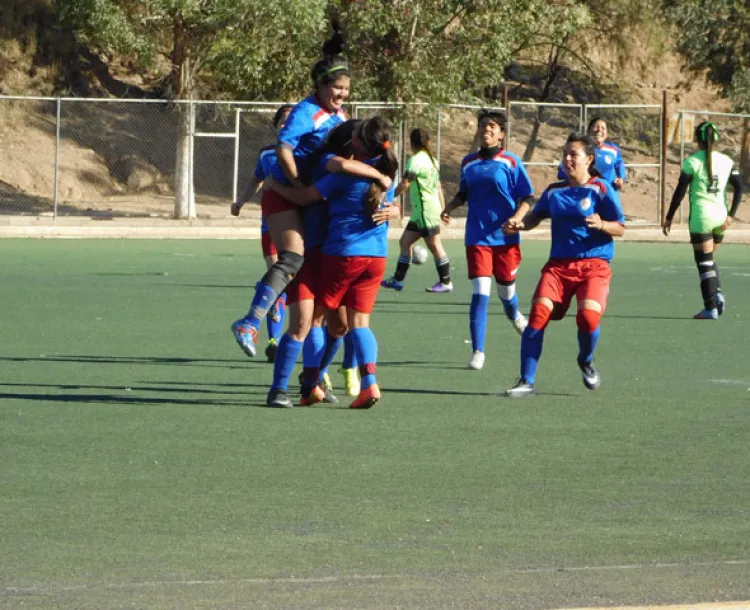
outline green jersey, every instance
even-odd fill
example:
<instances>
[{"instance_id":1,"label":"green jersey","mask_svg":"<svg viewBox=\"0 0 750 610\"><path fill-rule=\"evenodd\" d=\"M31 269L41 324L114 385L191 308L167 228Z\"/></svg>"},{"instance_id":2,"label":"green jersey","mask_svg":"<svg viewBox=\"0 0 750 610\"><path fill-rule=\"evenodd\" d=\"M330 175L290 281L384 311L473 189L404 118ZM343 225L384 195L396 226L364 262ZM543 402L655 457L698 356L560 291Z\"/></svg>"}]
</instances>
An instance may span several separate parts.
<instances>
[{"instance_id":1,"label":"green jersey","mask_svg":"<svg viewBox=\"0 0 750 610\"><path fill-rule=\"evenodd\" d=\"M708 176L706 157L706 151L700 151L686 158L682 167L682 172L692 177L689 189L690 212L689 229L691 233L708 233L725 223L727 216L726 189L729 178L732 171L733 163L729 157L719 152L713 152L711 157L712 167L712 176Z\"/></svg>"},{"instance_id":2,"label":"green jersey","mask_svg":"<svg viewBox=\"0 0 750 610\"><path fill-rule=\"evenodd\" d=\"M440 214L442 206L439 194L440 185L439 180L439 168L437 163L426 151L422 150L408 158L403 178L410 180L409 195L411 207L411 214L410 221L415 223L421 228L440 226Z\"/></svg>"}]
</instances>

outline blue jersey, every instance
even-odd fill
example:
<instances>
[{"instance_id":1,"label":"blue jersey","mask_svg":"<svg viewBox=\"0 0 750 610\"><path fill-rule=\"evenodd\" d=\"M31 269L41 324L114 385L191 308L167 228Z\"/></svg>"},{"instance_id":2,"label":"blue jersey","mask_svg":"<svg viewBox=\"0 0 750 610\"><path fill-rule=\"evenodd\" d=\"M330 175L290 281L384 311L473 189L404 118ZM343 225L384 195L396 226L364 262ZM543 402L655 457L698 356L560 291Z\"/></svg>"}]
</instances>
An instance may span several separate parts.
<instances>
[{"instance_id":1,"label":"blue jersey","mask_svg":"<svg viewBox=\"0 0 750 610\"><path fill-rule=\"evenodd\" d=\"M619 146L609 142L604 142L601 146L597 146L595 150L595 165L604 180L613 185L616 178L621 178L624 182L627 177L626 169ZM558 169L558 178L562 180L568 179L561 163Z\"/></svg>"},{"instance_id":2,"label":"blue jersey","mask_svg":"<svg viewBox=\"0 0 750 610\"><path fill-rule=\"evenodd\" d=\"M284 126L279 134L279 144L292 149L297 167L298 174L303 183L307 184L311 183L311 169L307 163L309 156L320 148L328 133L336 126L346 121L347 117L342 109L333 114L321 107L314 95L306 98L298 103L291 111ZM278 161L272 168L272 176L283 184L290 184Z\"/></svg>"},{"instance_id":3,"label":"blue jersey","mask_svg":"<svg viewBox=\"0 0 750 610\"><path fill-rule=\"evenodd\" d=\"M301 208L303 217L304 235L304 243L306 249L317 247L322 247L326 240L328 229L329 220L328 213L328 205L326 201L320 201L320 202L307 206ZM329 160L337 155L330 153L324 153L316 165L312 170L312 178L316 181L325 177L328 173L326 167Z\"/></svg>"},{"instance_id":4,"label":"blue jersey","mask_svg":"<svg viewBox=\"0 0 750 610\"><path fill-rule=\"evenodd\" d=\"M518 244L520 240L518 235L505 235L502 230L503 223L515 213L521 200L533 195L533 188L522 161L514 154L507 151L500 151L487 158L482 158L481 151L466 156L462 162L459 192L465 194L468 205L468 214L466 224L465 245L497 246Z\"/></svg>"},{"instance_id":5,"label":"blue jersey","mask_svg":"<svg viewBox=\"0 0 750 610\"><path fill-rule=\"evenodd\" d=\"M538 218L551 218L551 246L550 259L568 259L599 258L610 261L614 254L614 242L612 237L605 232L587 227L585 218L596 213L604 220L625 223L625 219L618 194L610 184L598 178L593 178L588 183L578 186L571 186L565 182L552 184L546 189L536 205L533 212Z\"/></svg>"},{"instance_id":6,"label":"blue jersey","mask_svg":"<svg viewBox=\"0 0 750 610\"><path fill-rule=\"evenodd\" d=\"M263 182L271 172L272 166L278 162L274 145L269 145L260 149L254 172L254 177L257 183ZM261 216L261 233L266 233L269 229L265 217Z\"/></svg>"},{"instance_id":7,"label":"blue jersey","mask_svg":"<svg viewBox=\"0 0 750 610\"><path fill-rule=\"evenodd\" d=\"M388 222L375 225L366 209L367 197L372 181L358 176L341 174L329 174L314 184L316 188L328 203L329 224L327 238L323 247L323 252L330 255L339 256L387 257ZM386 195L386 202L392 202L394 197L395 181Z\"/></svg>"}]
</instances>

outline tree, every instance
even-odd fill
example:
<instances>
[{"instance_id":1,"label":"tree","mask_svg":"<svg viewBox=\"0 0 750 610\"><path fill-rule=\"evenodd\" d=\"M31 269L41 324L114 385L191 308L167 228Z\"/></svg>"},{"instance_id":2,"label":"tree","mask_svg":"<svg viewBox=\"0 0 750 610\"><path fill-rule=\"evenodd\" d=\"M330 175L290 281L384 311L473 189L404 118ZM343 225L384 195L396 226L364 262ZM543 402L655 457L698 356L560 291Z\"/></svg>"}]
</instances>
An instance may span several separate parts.
<instances>
[{"instance_id":1,"label":"tree","mask_svg":"<svg viewBox=\"0 0 750 610\"><path fill-rule=\"evenodd\" d=\"M299 93L301 73L296 68L304 64L320 45L319 41L326 26L325 13L326 3L322 0L288 0L284 3L259 0L95 0L55 0L62 22L76 31L80 42L90 52L122 54L131 58L141 67L163 72L163 87L168 98L188 101L201 91L234 93L239 92L259 97L266 95ZM180 135L178 139L175 178L175 218L195 217L195 204L189 177L190 117L183 104L177 106L181 110ZM294 66L291 71L284 70L287 65ZM293 44L288 44L289 31Z\"/></svg>"}]
</instances>

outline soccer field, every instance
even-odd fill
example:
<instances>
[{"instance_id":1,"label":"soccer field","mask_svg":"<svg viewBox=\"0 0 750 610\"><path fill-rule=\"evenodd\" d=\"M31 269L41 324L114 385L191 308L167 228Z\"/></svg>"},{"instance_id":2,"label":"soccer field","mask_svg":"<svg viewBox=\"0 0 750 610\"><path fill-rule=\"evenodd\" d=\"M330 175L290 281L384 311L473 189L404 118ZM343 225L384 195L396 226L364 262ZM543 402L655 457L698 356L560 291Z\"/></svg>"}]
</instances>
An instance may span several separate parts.
<instances>
[{"instance_id":1,"label":"soccer field","mask_svg":"<svg viewBox=\"0 0 750 610\"><path fill-rule=\"evenodd\" d=\"M724 245L717 256L728 307L719 322L690 319L703 306L689 244L618 244L610 298L596 359L603 385L596 393L585 390L576 363L576 329L573 317L549 325L534 397L510 401L501 394L518 376L520 342L495 296L490 305L485 370L468 371L470 287L461 243L447 242L457 291L450 295L430 295L423 289L436 281L433 265L412 266L403 293L381 291L372 324L380 344L378 375L384 399L370 411L351 411L342 405L272 410L263 406L273 367L262 359L247 359L235 343L228 325L246 312L254 284L264 269L258 241L76 241L2 240L3 290L0 397L0 608L498 608L521 609L689 603L750 599L750 276L747 246ZM546 242L526 241L518 286L524 313L549 248ZM396 264L397 244L391 243L390 273Z\"/></svg>"}]
</instances>

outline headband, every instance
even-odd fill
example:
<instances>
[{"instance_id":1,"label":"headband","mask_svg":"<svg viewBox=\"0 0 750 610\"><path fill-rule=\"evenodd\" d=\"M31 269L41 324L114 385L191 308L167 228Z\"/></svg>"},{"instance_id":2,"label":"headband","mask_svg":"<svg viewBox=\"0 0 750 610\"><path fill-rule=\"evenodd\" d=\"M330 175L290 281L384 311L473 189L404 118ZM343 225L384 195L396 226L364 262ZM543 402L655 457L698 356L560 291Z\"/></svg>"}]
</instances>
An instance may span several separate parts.
<instances>
[{"instance_id":1,"label":"headband","mask_svg":"<svg viewBox=\"0 0 750 610\"><path fill-rule=\"evenodd\" d=\"M348 66L346 65L335 65L329 69L324 72L323 75L328 75L334 72L339 71L348 71Z\"/></svg>"},{"instance_id":2,"label":"headband","mask_svg":"<svg viewBox=\"0 0 750 610\"><path fill-rule=\"evenodd\" d=\"M717 128L712 122L708 121L701 124L698 129L699 139L703 142L707 142L707 131L710 127L713 131L712 141L719 141L719 133Z\"/></svg>"}]
</instances>

